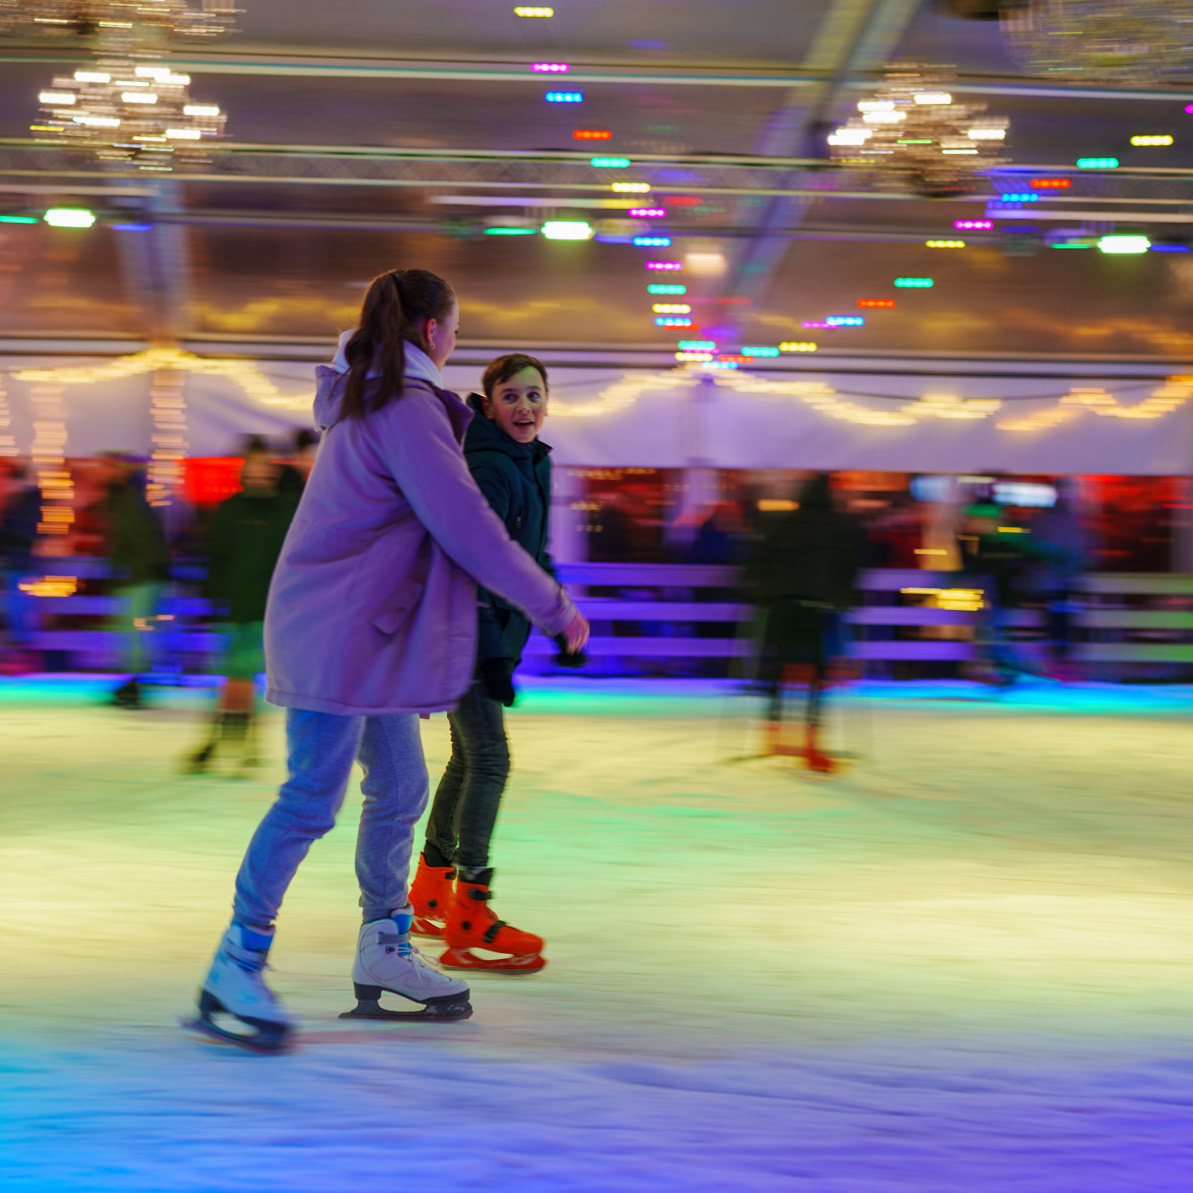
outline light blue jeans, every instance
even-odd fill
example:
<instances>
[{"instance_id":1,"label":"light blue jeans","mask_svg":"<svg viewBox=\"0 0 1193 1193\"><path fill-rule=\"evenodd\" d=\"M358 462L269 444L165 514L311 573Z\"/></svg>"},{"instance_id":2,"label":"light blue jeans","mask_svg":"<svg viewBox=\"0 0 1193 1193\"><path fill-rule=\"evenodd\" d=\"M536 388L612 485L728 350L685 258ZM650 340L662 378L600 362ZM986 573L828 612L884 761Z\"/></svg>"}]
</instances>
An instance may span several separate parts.
<instances>
[{"instance_id":1,"label":"light blue jeans","mask_svg":"<svg viewBox=\"0 0 1193 1193\"><path fill-rule=\"evenodd\" d=\"M364 799L358 834L355 862L364 922L385 918L406 905L413 830L426 805L429 787L417 715L347 716L289 708L286 721L289 777L252 837L236 879L233 920L261 932L270 933L287 888L313 842L330 830L342 805L352 766L358 759L365 773L361 786Z\"/></svg>"}]
</instances>

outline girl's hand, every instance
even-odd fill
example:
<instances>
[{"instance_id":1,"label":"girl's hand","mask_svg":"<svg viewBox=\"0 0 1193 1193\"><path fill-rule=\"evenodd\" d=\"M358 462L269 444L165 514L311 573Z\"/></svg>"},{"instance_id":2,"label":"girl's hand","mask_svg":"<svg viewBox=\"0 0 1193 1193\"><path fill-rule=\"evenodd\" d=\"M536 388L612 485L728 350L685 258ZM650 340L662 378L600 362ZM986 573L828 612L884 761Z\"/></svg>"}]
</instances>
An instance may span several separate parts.
<instances>
[{"instance_id":1,"label":"girl's hand","mask_svg":"<svg viewBox=\"0 0 1193 1193\"><path fill-rule=\"evenodd\" d=\"M566 643L566 648L569 653L575 654L582 650L588 640L590 632L589 622L578 610L561 635Z\"/></svg>"}]
</instances>

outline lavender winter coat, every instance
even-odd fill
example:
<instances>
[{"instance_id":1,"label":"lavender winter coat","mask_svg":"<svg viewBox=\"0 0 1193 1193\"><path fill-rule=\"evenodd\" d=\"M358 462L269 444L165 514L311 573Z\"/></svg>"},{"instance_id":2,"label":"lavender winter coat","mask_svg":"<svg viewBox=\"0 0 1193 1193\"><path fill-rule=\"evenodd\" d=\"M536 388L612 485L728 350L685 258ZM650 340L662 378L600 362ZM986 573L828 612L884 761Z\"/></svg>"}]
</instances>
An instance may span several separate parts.
<instances>
[{"instance_id":1,"label":"lavender winter coat","mask_svg":"<svg viewBox=\"0 0 1193 1193\"><path fill-rule=\"evenodd\" d=\"M374 414L338 421L346 370L341 354L333 368L317 368L316 421L327 431L273 576L264 624L269 701L283 706L341 714L428 713L453 708L473 680L476 653L478 582L521 608L548 634L561 633L576 611L561 587L508 534L469 474L460 444L472 413L455 394L442 389L438 371L422 350L408 344L405 392Z\"/></svg>"}]
</instances>

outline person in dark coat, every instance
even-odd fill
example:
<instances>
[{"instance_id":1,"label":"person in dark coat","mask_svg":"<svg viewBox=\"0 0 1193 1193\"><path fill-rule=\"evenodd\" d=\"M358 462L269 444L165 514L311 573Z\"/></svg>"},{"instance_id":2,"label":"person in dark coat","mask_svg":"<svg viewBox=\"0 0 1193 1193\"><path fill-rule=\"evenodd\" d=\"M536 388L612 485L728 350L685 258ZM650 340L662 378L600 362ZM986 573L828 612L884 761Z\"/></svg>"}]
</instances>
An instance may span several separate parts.
<instances>
[{"instance_id":1,"label":"person in dark coat","mask_svg":"<svg viewBox=\"0 0 1193 1193\"><path fill-rule=\"evenodd\" d=\"M221 691L207 740L188 760L188 771L197 772L207 768L222 741L238 741L242 747L242 768L247 769L257 765L253 726L256 701L254 677L264 670L263 626L270 581L298 503L298 497L277 491L279 469L271 460L266 442L255 437L247 442L241 474L242 491L220 503L208 531L209 564L204 594L222 608L227 619L227 634L222 669L227 681Z\"/></svg>"},{"instance_id":2,"label":"person in dark coat","mask_svg":"<svg viewBox=\"0 0 1193 1193\"><path fill-rule=\"evenodd\" d=\"M315 432L307 428L301 428L293 434L293 453L289 460L281 466L276 487L279 494L293 497L296 502L301 496L314 465L320 438Z\"/></svg>"},{"instance_id":3,"label":"person in dark coat","mask_svg":"<svg viewBox=\"0 0 1193 1193\"><path fill-rule=\"evenodd\" d=\"M530 632L530 620L510 602L480 588L479 633L475 681L449 717L452 753L436 791L426 829L426 840L410 895L417 930L444 937L448 947L440 963L454 968L541 969L543 938L502 923L494 934L488 920L479 920L467 901L467 892L478 891L487 899L491 882L490 845L500 803L511 769L502 708L513 706L516 694L512 680ZM548 409L547 368L535 358L519 352L495 359L484 372L483 395L471 394L468 404L476 414L465 435L464 452L471 474L510 535L551 575L555 574L548 551L548 527L551 502L550 448L537 435ZM486 962L471 951L474 946L508 956ZM484 939L467 927L473 921L487 930Z\"/></svg>"},{"instance_id":4,"label":"person in dark coat","mask_svg":"<svg viewBox=\"0 0 1193 1193\"><path fill-rule=\"evenodd\" d=\"M26 466L18 461L11 465L6 476L0 477L5 483L0 492L0 588L5 626L6 663L18 669L29 668L38 628L35 599L21 588L21 584L29 579L33 569L33 553L41 517L41 493L38 487L30 482Z\"/></svg>"},{"instance_id":5,"label":"person in dark coat","mask_svg":"<svg viewBox=\"0 0 1193 1193\"><path fill-rule=\"evenodd\" d=\"M760 539L746 569L745 581L752 589L762 623L760 637L760 675L769 694L768 745L772 749L777 745L782 711L783 668L802 664L809 678L803 756L809 768L825 772L834 769L833 761L818 748L818 738L823 690L829 662L844 653L841 615L855 604L855 582L865 556L866 538L859 521L833 507L829 475L821 472L806 484L796 509L766 515L760 525Z\"/></svg>"},{"instance_id":6,"label":"person in dark coat","mask_svg":"<svg viewBox=\"0 0 1193 1193\"><path fill-rule=\"evenodd\" d=\"M112 694L112 702L121 707L138 708L143 705L142 676L151 669L154 653L153 635L157 626L157 611L165 585L170 580L171 560L163 525L146 498L143 471L136 461L119 453L108 453L102 458L103 476L107 491L102 501L106 552L114 580L113 592L120 602L115 626L124 636L124 668L130 675Z\"/></svg>"}]
</instances>

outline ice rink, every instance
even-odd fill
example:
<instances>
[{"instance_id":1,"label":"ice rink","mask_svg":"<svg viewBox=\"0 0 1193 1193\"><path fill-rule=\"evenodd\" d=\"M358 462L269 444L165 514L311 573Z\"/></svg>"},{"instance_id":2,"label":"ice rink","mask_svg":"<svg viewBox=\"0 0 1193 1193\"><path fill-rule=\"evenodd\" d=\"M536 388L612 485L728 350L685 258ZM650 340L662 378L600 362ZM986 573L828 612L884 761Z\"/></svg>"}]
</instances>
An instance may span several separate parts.
<instances>
[{"instance_id":1,"label":"ice rink","mask_svg":"<svg viewBox=\"0 0 1193 1193\"><path fill-rule=\"evenodd\" d=\"M548 939L549 968L536 976L476 976L473 1019L452 1025L342 1023L358 916L352 865L356 800L301 869L281 917L271 981L301 1022L296 1051L265 1058L194 1040L178 1029L226 920L235 866L280 774L281 713L271 710L264 734L267 764L257 779L180 776L178 759L198 742L202 690L161 690L156 708L134 714L101 706L97 680L10 681L0 688L0 970L0 1190L41 1192L478 1190L873 1193L1152 1193L1193 1188L1193 756L1190 688L1031 685L997 698L967 684L868 685L833 712L836 742L859 756L844 775L813 779L783 759L725 760L746 751L745 702L708 683L535 680L510 718L516 772L495 841L498 913ZM423 723L432 782L445 759L446 721Z\"/></svg>"}]
</instances>

